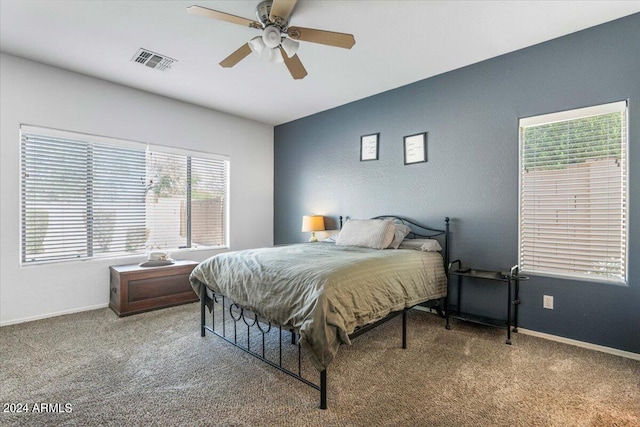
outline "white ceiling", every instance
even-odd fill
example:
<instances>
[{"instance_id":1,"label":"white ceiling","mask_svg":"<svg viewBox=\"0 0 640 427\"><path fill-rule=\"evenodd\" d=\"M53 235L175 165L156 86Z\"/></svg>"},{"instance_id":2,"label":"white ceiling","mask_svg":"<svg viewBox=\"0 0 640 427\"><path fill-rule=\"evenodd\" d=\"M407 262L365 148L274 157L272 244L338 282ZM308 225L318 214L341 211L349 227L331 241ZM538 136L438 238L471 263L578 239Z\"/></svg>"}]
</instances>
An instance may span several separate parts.
<instances>
[{"instance_id":1,"label":"white ceiling","mask_svg":"<svg viewBox=\"0 0 640 427\"><path fill-rule=\"evenodd\" d=\"M298 54L309 74L304 80L294 81L283 64L268 64L251 54L232 69L222 69L218 63L251 38L260 34L259 30L188 14L185 9L193 4L252 19L259 1L192 1L0 0L0 51L151 92L274 125L284 123L388 90L640 11L640 1L339 1L299 0L291 16L290 25L355 34L356 44L350 51L301 41ZM161 72L130 61L140 47L174 58L179 62L169 71Z\"/></svg>"}]
</instances>

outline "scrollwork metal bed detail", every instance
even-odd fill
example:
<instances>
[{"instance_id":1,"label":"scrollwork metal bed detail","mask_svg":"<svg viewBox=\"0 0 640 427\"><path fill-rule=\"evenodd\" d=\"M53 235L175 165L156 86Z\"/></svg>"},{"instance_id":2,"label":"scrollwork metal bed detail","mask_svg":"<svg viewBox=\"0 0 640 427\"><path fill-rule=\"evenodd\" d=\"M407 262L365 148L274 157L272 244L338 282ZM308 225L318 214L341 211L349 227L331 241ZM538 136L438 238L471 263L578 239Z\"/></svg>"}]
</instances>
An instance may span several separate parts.
<instances>
[{"instance_id":1,"label":"scrollwork metal bed detail","mask_svg":"<svg viewBox=\"0 0 640 427\"><path fill-rule=\"evenodd\" d=\"M317 370L311 370L303 366L303 350L301 346L299 332L266 319L236 303L228 297L205 286L201 286L198 292L200 299L200 335L204 337L207 331L221 338L234 346L320 392L320 409L327 409L327 369ZM441 230L424 226L401 216L384 215L373 219L393 219L410 227L411 231L409 237L420 238L433 238L439 236L443 238L442 255L446 275L449 257L449 218L445 218L445 228ZM347 337L353 339L382 324L400 315L402 316L402 348L407 349L407 312L413 306L390 312L387 316L357 328ZM442 317L447 316L443 311L446 306L446 296L433 300L421 303L435 308ZM319 379L315 380L310 379L313 374L319 372ZM343 216L339 216L339 222L342 229ZM207 311L210 311L210 322L207 321ZM268 346L276 341L275 348ZM290 338L282 339L289 334Z\"/></svg>"}]
</instances>

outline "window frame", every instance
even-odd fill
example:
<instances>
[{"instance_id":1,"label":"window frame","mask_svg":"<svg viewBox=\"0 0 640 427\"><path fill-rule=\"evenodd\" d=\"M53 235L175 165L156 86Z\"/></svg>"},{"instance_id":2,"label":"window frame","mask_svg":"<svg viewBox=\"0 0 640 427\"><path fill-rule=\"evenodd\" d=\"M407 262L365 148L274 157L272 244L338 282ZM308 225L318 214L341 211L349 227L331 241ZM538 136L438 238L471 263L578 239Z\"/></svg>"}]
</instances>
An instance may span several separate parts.
<instances>
[{"instance_id":1,"label":"window frame","mask_svg":"<svg viewBox=\"0 0 640 427\"><path fill-rule=\"evenodd\" d=\"M581 275L574 272L557 272L541 271L537 269L531 269L526 266L521 266L521 272L531 275L589 282L628 286L629 264L629 199L630 195L629 186L629 100L623 100L586 107L570 109L557 112L518 118L518 263L522 262L523 236L522 223L523 193L523 159L524 155L523 132L523 127L566 121L619 112L623 112L625 116L624 123L625 144L623 148L625 169L623 196L624 205L621 210L624 218L623 224L624 256L623 262L625 267L622 278L609 277L595 275L591 277L585 274Z\"/></svg>"},{"instance_id":2,"label":"window frame","mask_svg":"<svg viewBox=\"0 0 640 427\"><path fill-rule=\"evenodd\" d=\"M23 172L23 145L25 138L24 134L29 134L46 138L57 138L91 144L99 144L110 147L136 149L147 151L161 152L167 154L185 156L188 160L189 168L193 159L218 161L223 162L226 175L224 185L224 223L222 231L224 235L224 242L220 245L199 245L195 248L192 241L190 247L167 248L172 253L208 250L224 250L229 248L230 214L230 173L231 165L230 156L226 155L162 145L85 133L51 128L27 124L21 124L19 128L20 157L19 162L20 184L18 188L20 204L18 212L20 228L19 239L20 263L21 267L47 264L134 257L146 254L146 249L129 253L123 252L115 252L78 257L29 261L25 251L26 246L23 220L24 216L25 203L23 189L24 181ZM191 189L191 181L188 181L186 186L187 198L190 204L192 200ZM187 233L190 238L192 230L191 218L187 218ZM184 178L191 180L190 172ZM187 206L187 211L191 212L191 206Z\"/></svg>"}]
</instances>

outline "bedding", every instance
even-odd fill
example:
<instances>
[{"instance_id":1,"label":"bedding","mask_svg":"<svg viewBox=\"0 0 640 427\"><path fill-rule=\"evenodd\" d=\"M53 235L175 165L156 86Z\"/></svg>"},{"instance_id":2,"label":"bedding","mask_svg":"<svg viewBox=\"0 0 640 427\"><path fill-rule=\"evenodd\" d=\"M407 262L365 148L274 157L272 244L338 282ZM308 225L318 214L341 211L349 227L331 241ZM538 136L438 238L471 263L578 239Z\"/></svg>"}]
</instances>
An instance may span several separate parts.
<instances>
[{"instance_id":1,"label":"bedding","mask_svg":"<svg viewBox=\"0 0 640 427\"><path fill-rule=\"evenodd\" d=\"M430 300L446 296L446 278L441 255L436 252L408 251L391 251L318 242L223 253L205 260L194 269L190 277L192 286L198 295L203 287L226 296L242 307L273 323L295 330L300 334L300 342L316 369L323 371L334 358L341 343L350 344L349 336L356 328L376 321L390 313Z\"/></svg>"}]
</instances>

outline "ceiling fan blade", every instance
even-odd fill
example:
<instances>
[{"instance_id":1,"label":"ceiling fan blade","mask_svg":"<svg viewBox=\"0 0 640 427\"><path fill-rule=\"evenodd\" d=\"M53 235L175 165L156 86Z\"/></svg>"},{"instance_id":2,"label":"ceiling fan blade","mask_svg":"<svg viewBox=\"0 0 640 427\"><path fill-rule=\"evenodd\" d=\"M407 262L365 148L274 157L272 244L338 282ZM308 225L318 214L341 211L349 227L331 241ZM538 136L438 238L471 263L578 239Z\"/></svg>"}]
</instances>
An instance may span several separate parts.
<instances>
[{"instance_id":1,"label":"ceiling fan blade","mask_svg":"<svg viewBox=\"0 0 640 427\"><path fill-rule=\"evenodd\" d=\"M233 67L235 65L251 53L251 50L248 43L246 43L222 61L220 63L221 66L227 68Z\"/></svg>"},{"instance_id":2,"label":"ceiling fan blade","mask_svg":"<svg viewBox=\"0 0 640 427\"><path fill-rule=\"evenodd\" d=\"M297 54L292 56L293 57L288 57L286 53L282 47L279 47L286 66L294 79L300 79L304 78L307 74L307 72L300 60Z\"/></svg>"},{"instance_id":3,"label":"ceiling fan blade","mask_svg":"<svg viewBox=\"0 0 640 427\"><path fill-rule=\"evenodd\" d=\"M342 33L299 27L289 27L287 33L292 39L322 44L349 49L355 44L355 37L351 34Z\"/></svg>"},{"instance_id":4,"label":"ceiling fan blade","mask_svg":"<svg viewBox=\"0 0 640 427\"><path fill-rule=\"evenodd\" d=\"M273 0L270 11L269 18L271 22L277 23L277 18L279 18L286 23L297 1L298 0Z\"/></svg>"},{"instance_id":5,"label":"ceiling fan blade","mask_svg":"<svg viewBox=\"0 0 640 427\"><path fill-rule=\"evenodd\" d=\"M203 16L228 22L236 24L253 28L261 29L263 27L259 22L218 11L194 5L187 8L187 13Z\"/></svg>"}]
</instances>

